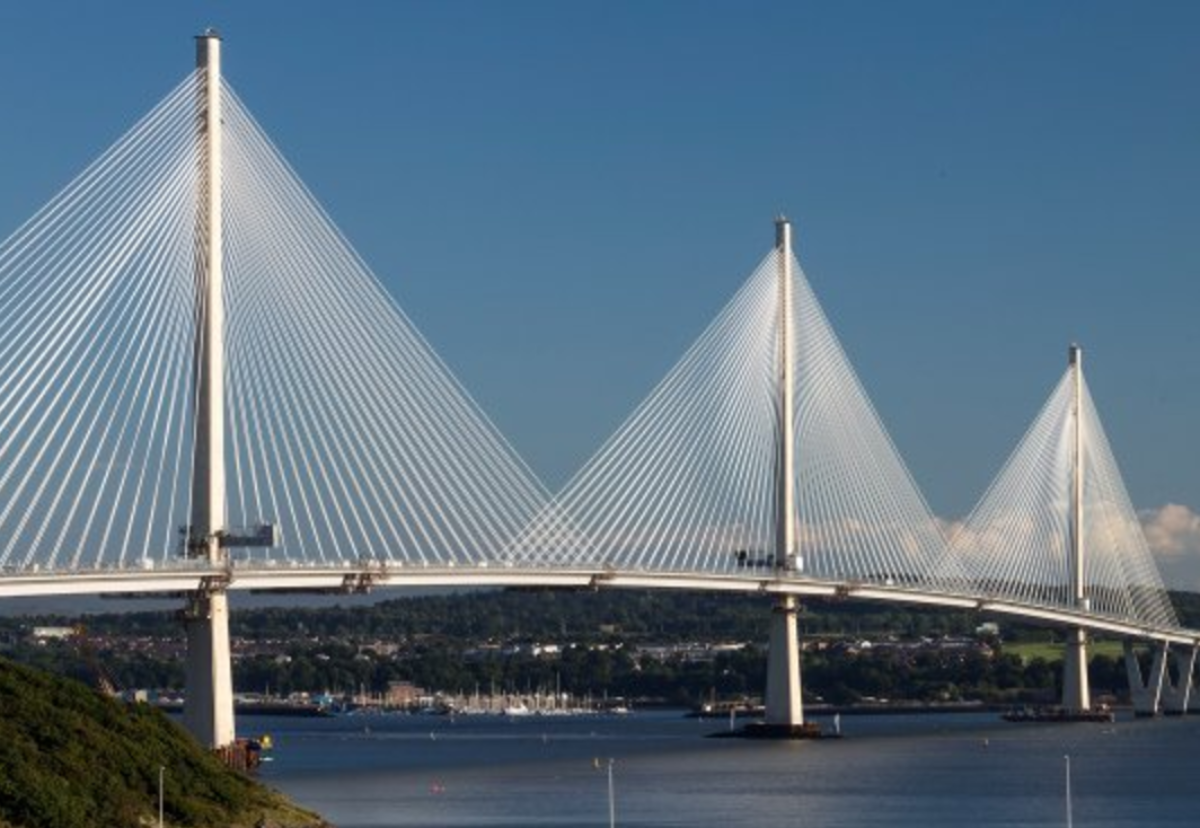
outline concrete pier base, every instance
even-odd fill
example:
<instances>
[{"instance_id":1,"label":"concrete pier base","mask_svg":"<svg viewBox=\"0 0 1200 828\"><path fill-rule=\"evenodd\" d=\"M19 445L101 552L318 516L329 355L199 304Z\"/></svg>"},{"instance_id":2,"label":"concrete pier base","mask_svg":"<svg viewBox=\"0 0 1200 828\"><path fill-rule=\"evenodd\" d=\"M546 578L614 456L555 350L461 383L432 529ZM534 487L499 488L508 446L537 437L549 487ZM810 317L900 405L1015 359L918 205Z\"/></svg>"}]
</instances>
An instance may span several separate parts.
<instances>
[{"instance_id":1,"label":"concrete pier base","mask_svg":"<svg viewBox=\"0 0 1200 828\"><path fill-rule=\"evenodd\" d=\"M765 706L765 724L773 728L790 729L804 725L801 695L801 677L799 643L797 628L797 601L794 596L788 595L780 597L773 608L770 628Z\"/></svg>"},{"instance_id":2,"label":"concrete pier base","mask_svg":"<svg viewBox=\"0 0 1200 828\"><path fill-rule=\"evenodd\" d=\"M764 722L754 722L747 725L733 735L748 739L781 740L802 740L827 738L817 723L804 723L796 725L774 725Z\"/></svg>"},{"instance_id":3,"label":"concrete pier base","mask_svg":"<svg viewBox=\"0 0 1200 828\"><path fill-rule=\"evenodd\" d=\"M1061 706L1067 713L1082 713L1091 710L1090 686L1088 674L1087 638L1084 630L1080 628L1069 629L1063 664L1064 675Z\"/></svg>"},{"instance_id":4,"label":"concrete pier base","mask_svg":"<svg viewBox=\"0 0 1200 828\"><path fill-rule=\"evenodd\" d=\"M203 746L222 749L235 741L235 728L227 595L222 591L192 593L182 614L186 632L187 650L186 677L186 699L184 709L184 725Z\"/></svg>"}]
</instances>

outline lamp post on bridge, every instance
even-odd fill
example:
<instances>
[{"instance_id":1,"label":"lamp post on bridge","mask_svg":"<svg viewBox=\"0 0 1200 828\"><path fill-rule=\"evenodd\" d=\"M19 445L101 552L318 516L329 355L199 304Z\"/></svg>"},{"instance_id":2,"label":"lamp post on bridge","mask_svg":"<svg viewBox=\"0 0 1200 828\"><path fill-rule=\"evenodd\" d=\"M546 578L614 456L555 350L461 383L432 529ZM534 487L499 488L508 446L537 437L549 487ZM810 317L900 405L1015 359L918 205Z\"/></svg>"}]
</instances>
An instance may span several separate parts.
<instances>
[{"instance_id":1,"label":"lamp post on bridge","mask_svg":"<svg viewBox=\"0 0 1200 828\"><path fill-rule=\"evenodd\" d=\"M196 38L199 87L197 100L201 173L198 193L196 299L198 307L194 357L195 432L190 521L186 538L187 555L218 564L226 558L220 539L226 527L226 489L224 427L224 333L222 225L222 138L220 36L211 29ZM187 641L185 727L204 745L215 749L231 744L235 738L227 595L218 581L190 595L183 614Z\"/></svg>"}]
</instances>

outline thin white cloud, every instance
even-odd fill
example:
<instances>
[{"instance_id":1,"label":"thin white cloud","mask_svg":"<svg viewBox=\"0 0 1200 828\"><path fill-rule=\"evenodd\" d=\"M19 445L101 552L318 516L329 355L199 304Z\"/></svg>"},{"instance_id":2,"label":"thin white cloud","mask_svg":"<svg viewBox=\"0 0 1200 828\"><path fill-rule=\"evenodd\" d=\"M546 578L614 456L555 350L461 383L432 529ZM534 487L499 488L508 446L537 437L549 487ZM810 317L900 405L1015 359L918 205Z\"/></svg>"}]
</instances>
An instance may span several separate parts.
<instances>
[{"instance_id":1,"label":"thin white cloud","mask_svg":"<svg viewBox=\"0 0 1200 828\"><path fill-rule=\"evenodd\" d=\"M1193 511L1189 507L1177 504L1167 504L1157 509L1142 510L1139 514L1148 543L1152 551L1160 558L1172 559L1182 557L1200 557L1200 515Z\"/></svg>"},{"instance_id":2,"label":"thin white cloud","mask_svg":"<svg viewBox=\"0 0 1200 828\"><path fill-rule=\"evenodd\" d=\"M1165 584L1169 589L1200 592L1200 513L1185 505L1169 503L1160 507L1141 510L1138 515L1146 541ZM967 538L959 534L965 530L965 519L954 520L939 518L939 523L948 538L956 539L955 546L961 549L986 546L986 538Z\"/></svg>"},{"instance_id":3,"label":"thin white cloud","mask_svg":"<svg viewBox=\"0 0 1200 828\"><path fill-rule=\"evenodd\" d=\"M1200 515L1187 506L1170 503L1158 508L1142 510L1139 515L1148 544L1156 559L1164 581L1170 589L1200 591Z\"/></svg>"}]
</instances>

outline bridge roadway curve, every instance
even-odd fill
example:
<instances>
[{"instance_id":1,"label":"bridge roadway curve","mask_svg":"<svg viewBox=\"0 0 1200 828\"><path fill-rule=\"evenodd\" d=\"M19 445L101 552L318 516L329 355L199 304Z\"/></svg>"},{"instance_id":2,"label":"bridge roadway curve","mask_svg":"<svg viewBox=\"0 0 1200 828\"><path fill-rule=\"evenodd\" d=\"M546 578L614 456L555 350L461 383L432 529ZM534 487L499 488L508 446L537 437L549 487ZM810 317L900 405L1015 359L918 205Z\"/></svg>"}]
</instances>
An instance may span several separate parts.
<instances>
[{"instance_id":1,"label":"bridge roadway curve","mask_svg":"<svg viewBox=\"0 0 1200 828\"><path fill-rule=\"evenodd\" d=\"M933 591L911 586L823 580L776 574L714 574L576 567L572 568L525 567L491 563L474 566L392 564L296 565L235 562L222 567L184 563L167 568L68 570L34 570L0 573L0 598L75 595L103 595L135 597L162 597L209 589L264 592L359 593L378 587L540 587L574 589L670 589L753 593L953 608L1136 639L1185 646L1200 646L1200 630L1155 627L1068 609L1022 604L975 594Z\"/></svg>"}]
</instances>

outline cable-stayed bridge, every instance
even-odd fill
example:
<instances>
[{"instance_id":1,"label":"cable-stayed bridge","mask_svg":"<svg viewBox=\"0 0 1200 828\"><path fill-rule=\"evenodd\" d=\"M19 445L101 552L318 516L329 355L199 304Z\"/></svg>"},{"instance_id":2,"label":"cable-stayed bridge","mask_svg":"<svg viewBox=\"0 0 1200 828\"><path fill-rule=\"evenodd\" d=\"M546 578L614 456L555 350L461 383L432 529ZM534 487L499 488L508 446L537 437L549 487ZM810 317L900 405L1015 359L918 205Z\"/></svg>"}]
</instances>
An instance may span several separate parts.
<instances>
[{"instance_id":1,"label":"cable-stayed bridge","mask_svg":"<svg viewBox=\"0 0 1200 828\"><path fill-rule=\"evenodd\" d=\"M928 508L849 363L792 250L791 225L780 218L771 250L691 348L622 426L558 494L547 491L453 376L327 216L220 74L220 40L212 33L198 38L198 68L0 247L0 596L88 593L180 593L187 596L189 726L203 741L220 746L234 737L226 596L229 589L360 590L379 585L536 585L578 588L676 588L759 592L773 597L767 722L790 731L803 724L795 613L800 597L843 598L965 608L1057 625L1069 630L1063 705L1073 712L1090 708L1085 664L1089 632L1154 642L1159 653L1148 681L1126 652L1139 708L1187 710L1199 632L1180 628L1130 502L1083 376L1081 351L1072 345L1067 372L977 509L949 536ZM1167 657L1177 658L1178 682L1169 680Z\"/></svg>"}]
</instances>

